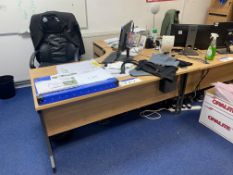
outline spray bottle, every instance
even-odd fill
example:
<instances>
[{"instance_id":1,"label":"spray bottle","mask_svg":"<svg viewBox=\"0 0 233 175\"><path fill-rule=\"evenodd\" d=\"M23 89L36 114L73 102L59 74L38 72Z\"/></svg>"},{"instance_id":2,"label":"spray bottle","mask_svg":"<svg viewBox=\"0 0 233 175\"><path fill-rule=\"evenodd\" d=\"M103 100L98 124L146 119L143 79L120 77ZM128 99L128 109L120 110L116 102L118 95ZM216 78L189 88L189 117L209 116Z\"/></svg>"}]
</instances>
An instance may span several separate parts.
<instances>
[{"instance_id":1,"label":"spray bottle","mask_svg":"<svg viewBox=\"0 0 233 175\"><path fill-rule=\"evenodd\" d=\"M217 38L220 36L216 33L211 33L211 37L210 37L212 40L209 47L208 48L205 58L207 60L213 60L216 54L216 46Z\"/></svg>"}]
</instances>

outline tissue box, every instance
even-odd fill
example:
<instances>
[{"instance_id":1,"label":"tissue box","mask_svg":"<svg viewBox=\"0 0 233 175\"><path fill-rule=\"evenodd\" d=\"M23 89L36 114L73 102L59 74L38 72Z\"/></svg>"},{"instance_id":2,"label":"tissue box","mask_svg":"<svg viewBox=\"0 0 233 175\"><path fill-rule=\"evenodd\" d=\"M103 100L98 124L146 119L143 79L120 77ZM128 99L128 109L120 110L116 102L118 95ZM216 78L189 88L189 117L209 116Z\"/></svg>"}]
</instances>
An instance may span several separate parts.
<instances>
[{"instance_id":1,"label":"tissue box","mask_svg":"<svg viewBox=\"0 0 233 175\"><path fill-rule=\"evenodd\" d=\"M232 143L233 143L233 104L223 100L215 95L214 89L211 89L206 92L199 121L201 123L213 131Z\"/></svg>"}]
</instances>

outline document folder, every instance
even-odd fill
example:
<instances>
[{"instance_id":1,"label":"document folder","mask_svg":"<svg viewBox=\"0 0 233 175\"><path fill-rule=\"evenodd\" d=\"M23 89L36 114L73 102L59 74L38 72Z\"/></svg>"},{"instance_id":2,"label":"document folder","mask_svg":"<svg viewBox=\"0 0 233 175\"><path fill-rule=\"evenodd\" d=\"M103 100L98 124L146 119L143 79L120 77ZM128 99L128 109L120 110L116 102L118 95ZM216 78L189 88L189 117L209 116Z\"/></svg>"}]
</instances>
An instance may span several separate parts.
<instances>
[{"instance_id":1,"label":"document folder","mask_svg":"<svg viewBox=\"0 0 233 175\"><path fill-rule=\"evenodd\" d=\"M37 95L37 99L39 104L42 105L56 102L64 100L85 95L102 91L118 87L118 80L115 78L111 78L106 80L88 84L72 88L59 91L55 92L53 92L41 95L38 95L37 91L36 90ZM51 77L47 76L49 77L45 77L39 78L34 80L34 84L35 83L39 81L45 81L49 79Z\"/></svg>"}]
</instances>

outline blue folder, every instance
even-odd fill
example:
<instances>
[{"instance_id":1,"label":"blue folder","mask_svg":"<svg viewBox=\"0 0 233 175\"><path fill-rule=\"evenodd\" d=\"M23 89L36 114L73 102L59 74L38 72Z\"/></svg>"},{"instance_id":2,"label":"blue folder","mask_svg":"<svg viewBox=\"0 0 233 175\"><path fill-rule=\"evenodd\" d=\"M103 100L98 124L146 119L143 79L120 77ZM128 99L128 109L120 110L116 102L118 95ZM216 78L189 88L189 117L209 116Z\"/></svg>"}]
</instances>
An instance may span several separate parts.
<instances>
[{"instance_id":1,"label":"blue folder","mask_svg":"<svg viewBox=\"0 0 233 175\"><path fill-rule=\"evenodd\" d=\"M76 97L85 95L102 91L118 87L118 80L115 78L110 78L110 79L85 85L82 85L77 87L64 90L55 92L53 92L41 95L38 95L37 91L36 89L38 103L41 105L52 103L68 99ZM45 81L50 79L50 77L48 76L46 77L38 78L34 80L34 83L41 81Z\"/></svg>"}]
</instances>

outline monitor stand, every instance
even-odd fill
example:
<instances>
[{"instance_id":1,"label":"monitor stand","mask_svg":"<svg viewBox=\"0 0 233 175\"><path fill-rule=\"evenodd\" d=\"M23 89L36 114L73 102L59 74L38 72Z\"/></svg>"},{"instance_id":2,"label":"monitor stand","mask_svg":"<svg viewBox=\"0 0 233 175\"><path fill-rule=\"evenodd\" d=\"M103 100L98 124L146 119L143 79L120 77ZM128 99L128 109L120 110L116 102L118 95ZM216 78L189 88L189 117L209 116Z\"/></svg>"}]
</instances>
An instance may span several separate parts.
<instances>
[{"instance_id":1,"label":"monitor stand","mask_svg":"<svg viewBox=\"0 0 233 175\"><path fill-rule=\"evenodd\" d=\"M126 55L122 55L119 51L117 54L117 61L122 61L123 62L128 60L132 60L133 58L134 57L130 56L130 48L127 48L126 51Z\"/></svg>"},{"instance_id":2,"label":"monitor stand","mask_svg":"<svg viewBox=\"0 0 233 175\"><path fill-rule=\"evenodd\" d=\"M113 63L117 61L121 61L123 62L128 60L132 60L133 57L130 56L130 49L127 49L127 51L126 49L127 55L122 55L120 51L119 50L115 52L112 52L109 56L108 55L102 63L106 65L110 63Z\"/></svg>"},{"instance_id":3,"label":"monitor stand","mask_svg":"<svg viewBox=\"0 0 233 175\"><path fill-rule=\"evenodd\" d=\"M196 25L192 25L194 26L190 26L188 32L188 34L185 47L183 51L181 51L182 56L183 55L187 55L196 56L199 54L195 51L194 52L194 47L197 33L198 29L198 26Z\"/></svg>"}]
</instances>

